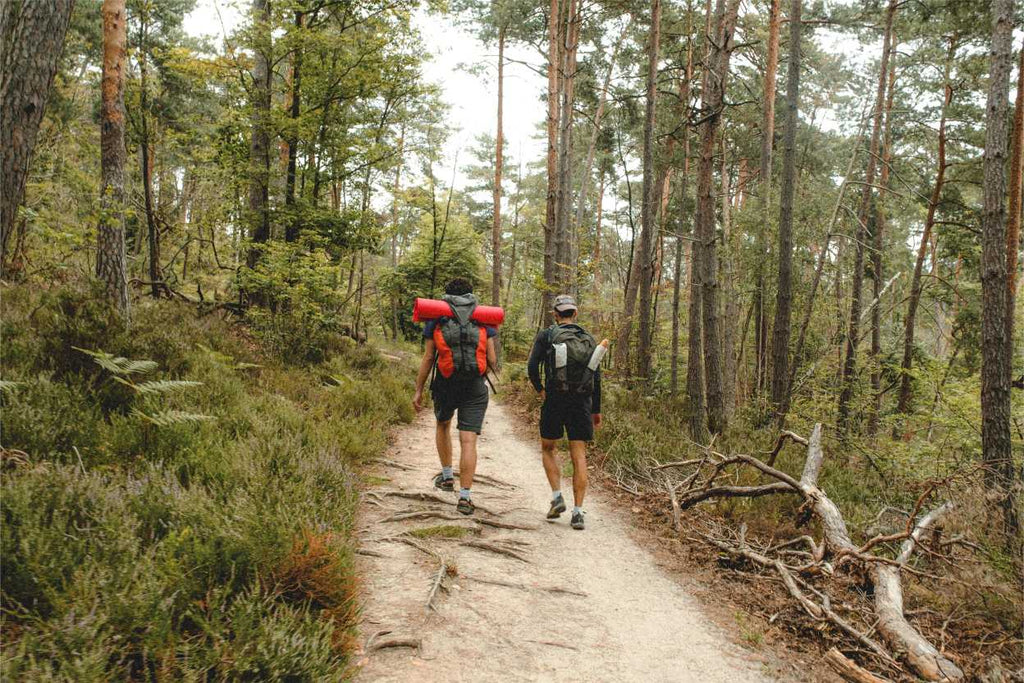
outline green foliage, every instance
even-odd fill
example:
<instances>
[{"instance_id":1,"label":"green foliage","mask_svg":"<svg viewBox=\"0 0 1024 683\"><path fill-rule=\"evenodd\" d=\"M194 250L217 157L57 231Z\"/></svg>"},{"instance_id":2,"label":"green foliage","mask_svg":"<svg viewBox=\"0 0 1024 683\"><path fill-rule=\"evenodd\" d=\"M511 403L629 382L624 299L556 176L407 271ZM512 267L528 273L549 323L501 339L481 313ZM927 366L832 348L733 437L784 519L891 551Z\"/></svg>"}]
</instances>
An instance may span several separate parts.
<instances>
[{"instance_id":1,"label":"green foliage","mask_svg":"<svg viewBox=\"0 0 1024 683\"><path fill-rule=\"evenodd\" d=\"M2 392L5 448L25 452L25 459L5 472L0 508L0 601L5 642L0 668L4 680L101 680L138 678L172 680L336 680L345 677L355 613L353 542L356 462L377 456L386 445L388 424L413 418L408 401L408 369L385 363L368 347L346 347L318 367L285 366L258 352L225 323L197 318L173 304L152 305L138 317L152 326L137 333L162 350L166 365L140 362L134 343L115 326L106 330L98 323L50 343L85 340L110 352L72 353L86 361L47 359L31 351L44 341L26 319L54 320L42 330L66 330L70 323L57 321L66 292L28 293L17 287L7 290L15 303L5 313L5 370L18 386ZM166 366L185 370L203 382L153 376ZM109 410L109 391L124 391L125 410ZM341 383L323 381L324 376L344 378ZM76 306L90 310L84 298Z\"/></svg>"}]
</instances>

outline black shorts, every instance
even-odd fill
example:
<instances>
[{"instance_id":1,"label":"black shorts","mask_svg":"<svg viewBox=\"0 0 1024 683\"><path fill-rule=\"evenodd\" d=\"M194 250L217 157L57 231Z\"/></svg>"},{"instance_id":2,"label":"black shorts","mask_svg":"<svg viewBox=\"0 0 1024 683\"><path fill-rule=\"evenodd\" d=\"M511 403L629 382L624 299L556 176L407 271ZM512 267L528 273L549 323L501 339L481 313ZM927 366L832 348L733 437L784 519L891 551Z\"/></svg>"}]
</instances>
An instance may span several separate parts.
<instances>
[{"instance_id":1,"label":"black shorts","mask_svg":"<svg viewBox=\"0 0 1024 683\"><path fill-rule=\"evenodd\" d=\"M570 440L592 441L594 430L592 414L592 397L562 396L555 394L548 394L546 401L541 407L540 422L540 434L543 439L560 439L566 434Z\"/></svg>"},{"instance_id":2,"label":"black shorts","mask_svg":"<svg viewBox=\"0 0 1024 683\"><path fill-rule=\"evenodd\" d=\"M458 380L454 382L438 377L431 389L435 416L438 422L446 422L452 419L454 413L458 411L457 427L458 431L468 431L480 434L489 400L488 388L483 379L464 381Z\"/></svg>"}]
</instances>

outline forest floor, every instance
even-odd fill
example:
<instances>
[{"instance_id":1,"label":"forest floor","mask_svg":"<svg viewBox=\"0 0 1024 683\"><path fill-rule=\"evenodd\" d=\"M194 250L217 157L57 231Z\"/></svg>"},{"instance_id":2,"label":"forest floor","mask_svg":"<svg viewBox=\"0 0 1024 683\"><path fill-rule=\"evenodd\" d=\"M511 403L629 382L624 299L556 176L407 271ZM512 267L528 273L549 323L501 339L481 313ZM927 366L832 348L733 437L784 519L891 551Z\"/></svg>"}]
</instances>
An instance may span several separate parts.
<instances>
[{"instance_id":1,"label":"forest floor","mask_svg":"<svg viewBox=\"0 0 1024 683\"><path fill-rule=\"evenodd\" d=\"M520 680L653 681L733 681L792 680L796 667L779 659L771 648L749 649L741 646L740 628L728 622L728 607L701 605L696 596L701 586L662 567L662 560L648 549L658 545L628 521L631 512L598 482L588 493L585 503L587 530L571 530L567 513L553 523L544 519L551 496L540 461L538 444L511 409L492 400L479 444L478 479L474 486L475 516L467 519L455 513L456 495L435 490L431 482L439 467L434 445L434 421L430 409L396 433L394 444L369 477L360 514L360 573L364 582L357 681L497 681ZM511 530L487 525L487 521L524 527ZM562 487L571 503L569 480ZM423 513L406 519L392 519L410 513Z\"/></svg>"}]
</instances>

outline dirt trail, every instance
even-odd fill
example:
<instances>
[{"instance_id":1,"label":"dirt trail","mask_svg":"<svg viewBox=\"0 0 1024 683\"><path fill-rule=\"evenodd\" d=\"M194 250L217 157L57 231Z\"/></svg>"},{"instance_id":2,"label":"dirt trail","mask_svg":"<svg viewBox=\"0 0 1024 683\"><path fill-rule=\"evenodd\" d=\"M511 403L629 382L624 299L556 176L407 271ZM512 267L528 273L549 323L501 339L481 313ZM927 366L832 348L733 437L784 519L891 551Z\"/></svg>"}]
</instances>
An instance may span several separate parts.
<instances>
[{"instance_id":1,"label":"dirt trail","mask_svg":"<svg viewBox=\"0 0 1024 683\"><path fill-rule=\"evenodd\" d=\"M701 612L693 596L656 566L650 555L635 542L600 490L591 490L585 502L587 529L581 533L568 527L568 513L554 523L544 521L550 495L536 443L524 436L507 407L491 402L480 443L478 474L514 484L513 488L478 483L473 487L477 518L534 527L530 530L511 530L478 525L472 521L432 519L383 521L394 514L428 509L454 516L455 495L434 490L431 479L439 469L433 443L433 418L428 409L413 424L401 430L385 464L376 472L382 481L364 496L361 525L362 553L360 561L366 581L361 637L370 647L357 657L360 681L505 681L517 680L622 681L765 681L759 662L732 643ZM416 547L383 538L441 524L462 526L472 531L462 539L420 538L415 541L457 566L457 575L446 578L428 610L425 604L441 563ZM476 539L508 548L528 559L529 563L463 544ZM372 645L390 638L419 638L423 647L374 649ZM449 505L394 496L391 492L438 494L452 501ZM562 486L571 505L571 483ZM480 505L498 514L481 512Z\"/></svg>"}]
</instances>

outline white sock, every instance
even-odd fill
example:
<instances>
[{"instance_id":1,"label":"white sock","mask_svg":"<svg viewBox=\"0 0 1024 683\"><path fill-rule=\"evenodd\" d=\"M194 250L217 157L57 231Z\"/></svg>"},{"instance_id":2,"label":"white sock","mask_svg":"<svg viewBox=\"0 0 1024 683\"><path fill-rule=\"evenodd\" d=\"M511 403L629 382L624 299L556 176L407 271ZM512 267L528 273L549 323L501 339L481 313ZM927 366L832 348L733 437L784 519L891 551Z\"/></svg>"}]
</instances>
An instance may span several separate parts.
<instances>
[{"instance_id":1,"label":"white sock","mask_svg":"<svg viewBox=\"0 0 1024 683\"><path fill-rule=\"evenodd\" d=\"M453 479L453 466L446 466L448 467L442 466L442 479Z\"/></svg>"},{"instance_id":2,"label":"white sock","mask_svg":"<svg viewBox=\"0 0 1024 683\"><path fill-rule=\"evenodd\" d=\"M562 495L562 492L559 490L555 490L553 491L552 492L552 502L556 502Z\"/></svg>"},{"instance_id":3,"label":"white sock","mask_svg":"<svg viewBox=\"0 0 1024 683\"><path fill-rule=\"evenodd\" d=\"M574 515L578 514L582 514L583 512L582 508L579 506L574 506L572 514Z\"/></svg>"},{"instance_id":4,"label":"white sock","mask_svg":"<svg viewBox=\"0 0 1024 683\"><path fill-rule=\"evenodd\" d=\"M469 500L470 498L470 488L460 488L459 495L460 499L464 499Z\"/></svg>"}]
</instances>

